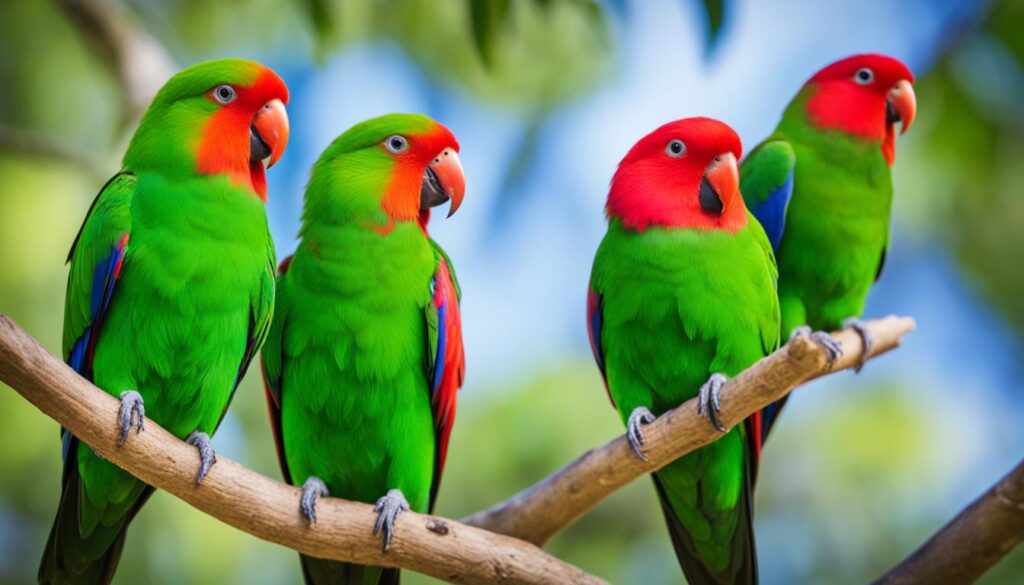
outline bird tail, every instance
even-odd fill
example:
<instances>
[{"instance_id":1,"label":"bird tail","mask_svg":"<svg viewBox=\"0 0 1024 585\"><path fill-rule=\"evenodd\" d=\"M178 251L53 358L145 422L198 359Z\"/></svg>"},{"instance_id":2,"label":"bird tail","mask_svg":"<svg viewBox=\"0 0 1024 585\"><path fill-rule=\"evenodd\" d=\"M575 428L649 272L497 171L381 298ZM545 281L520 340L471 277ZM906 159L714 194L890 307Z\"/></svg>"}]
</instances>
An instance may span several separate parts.
<instances>
[{"instance_id":1,"label":"bird tail","mask_svg":"<svg viewBox=\"0 0 1024 585\"><path fill-rule=\"evenodd\" d=\"M305 585L400 585L400 571L396 569L362 565L322 559L299 554Z\"/></svg>"},{"instance_id":2,"label":"bird tail","mask_svg":"<svg viewBox=\"0 0 1024 585\"><path fill-rule=\"evenodd\" d=\"M731 561L726 573L714 573L704 563L696 553L696 549L688 531L674 511L663 486L656 475L652 475L676 555L687 581L691 585L756 585L758 581L756 554L752 526L751 491L748 472L746 477L738 523L735 530L732 543Z\"/></svg>"},{"instance_id":3,"label":"bird tail","mask_svg":"<svg viewBox=\"0 0 1024 585\"><path fill-rule=\"evenodd\" d=\"M111 582L122 552L128 525L140 506L147 500L154 488L147 486L132 509L121 521L111 525L99 526L88 535L83 537L79 527L79 516L81 501L77 451L79 441L67 433L65 439L67 444L62 481L62 489L59 507L44 550L38 574L38 583L45 585L105 585Z\"/></svg>"}]
</instances>

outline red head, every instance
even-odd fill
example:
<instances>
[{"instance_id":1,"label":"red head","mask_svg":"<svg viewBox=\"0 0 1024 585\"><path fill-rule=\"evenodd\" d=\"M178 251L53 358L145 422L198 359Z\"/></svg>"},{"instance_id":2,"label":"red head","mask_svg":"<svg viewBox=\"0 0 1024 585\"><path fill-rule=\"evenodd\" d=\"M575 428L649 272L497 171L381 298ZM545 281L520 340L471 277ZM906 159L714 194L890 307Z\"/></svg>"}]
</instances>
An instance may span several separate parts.
<instances>
[{"instance_id":1,"label":"red head","mask_svg":"<svg viewBox=\"0 0 1024 585\"><path fill-rule=\"evenodd\" d=\"M204 126L197 152L197 171L208 174L223 173L228 175L237 183L251 187L262 199L266 199L265 170L277 162L285 150L289 136L289 124L285 106L288 100L288 90L282 79L270 69L252 62L242 62L247 70L237 83L221 83L209 89L204 96L217 108Z\"/></svg>"},{"instance_id":2,"label":"red head","mask_svg":"<svg viewBox=\"0 0 1024 585\"><path fill-rule=\"evenodd\" d=\"M450 201L448 217L452 216L462 203L465 191L465 178L458 154L459 144L450 130L441 124L422 116L408 116L395 115L385 118L390 124L392 133L380 142L379 148L394 161L393 172L386 187L382 205L391 218L398 221L416 218L425 226L431 208Z\"/></svg>"},{"instance_id":3,"label":"red head","mask_svg":"<svg viewBox=\"0 0 1024 585\"><path fill-rule=\"evenodd\" d=\"M807 103L807 111L813 124L822 128L839 130L864 139L880 141L883 154L891 165L894 160L894 124L902 121L902 133L910 128L916 113L916 98L913 88L914 76L906 66L895 58L874 54L851 56L832 64L815 74L805 85L813 91Z\"/></svg>"},{"instance_id":4,"label":"red head","mask_svg":"<svg viewBox=\"0 0 1024 585\"><path fill-rule=\"evenodd\" d=\"M609 217L621 220L626 227L641 231L652 225L664 227L736 231L746 224L747 212L739 190L737 161L742 155L741 141L733 129L720 121L708 118L688 118L665 124L637 142L622 161L612 180L606 210Z\"/></svg>"}]
</instances>

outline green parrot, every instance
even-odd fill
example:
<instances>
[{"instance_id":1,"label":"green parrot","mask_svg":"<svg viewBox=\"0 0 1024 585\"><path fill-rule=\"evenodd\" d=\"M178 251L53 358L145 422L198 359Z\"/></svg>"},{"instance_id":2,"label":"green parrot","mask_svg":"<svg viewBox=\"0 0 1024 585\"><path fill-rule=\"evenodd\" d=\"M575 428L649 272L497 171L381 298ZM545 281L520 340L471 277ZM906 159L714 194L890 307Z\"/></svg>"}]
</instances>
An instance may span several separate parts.
<instances>
[{"instance_id":1,"label":"green parrot","mask_svg":"<svg viewBox=\"0 0 1024 585\"><path fill-rule=\"evenodd\" d=\"M606 207L610 225L594 259L588 302L588 327L592 348L610 396L627 426L627 436L638 457L645 459L642 425L689 399L698 397L698 411L724 434L718 440L660 469L653 477L680 566L691 584L756 583L757 568L752 520L752 485L760 452L758 416L728 431L717 421L723 382L780 346L780 312L776 292L777 269L765 231L748 212L738 191L737 159L741 154L741 141L729 126L709 118L689 118L665 124L640 140L622 160L612 180Z\"/></svg>"},{"instance_id":2,"label":"green parrot","mask_svg":"<svg viewBox=\"0 0 1024 585\"><path fill-rule=\"evenodd\" d=\"M826 331L848 326L858 331L867 350L873 343L861 319L868 291L881 274L889 241L889 228L893 193L891 167L895 158L895 124L901 122L903 133L911 126L917 109L912 74L904 64L888 56L866 54L845 58L819 71L807 82L787 108L773 134L750 152L741 167L741 190L749 208L762 224L777 255L780 273L779 286L783 336L806 332L827 348L834 360L842 352ZM762 429L765 436L771 431L786 398L765 408Z\"/></svg>"},{"instance_id":3,"label":"green parrot","mask_svg":"<svg viewBox=\"0 0 1024 585\"><path fill-rule=\"evenodd\" d=\"M128 146L121 171L104 185L90 209L69 253L70 271L66 296L63 349L68 365L102 389L121 399L118 425L122 445L132 429L143 431L144 415L199 449L201 461L196 480L201 481L215 460L209 438L223 418L234 391L268 330L273 306L274 249L265 212L265 169L280 159L288 139L287 86L274 72L255 62L229 59L201 63L178 73L158 92ZM66 430L62 430L64 468L60 503L41 562L38 580L48 584L109 583L116 569L128 526L154 489L101 457Z\"/></svg>"},{"instance_id":4,"label":"green parrot","mask_svg":"<svg viewBox=\"0 0 1024 585\"><path fill-rule=\"evenodd\" d=\"M460 206L466 187L455 138L448 129L423 115L391 114L356 124L333 142L314 165L307 189L299 244L294 255L281 264L275 317L262 356L270 414L283 473L288 482L302 486L300 512L312 523L316 523L316 500L327 495L375 504L378 515L374 533L382 532L385 553L402 510L431 511L442 473L455 410L455 397L464 377L464 358L459 311L459 290L450 260L426 232L431 208L451 200L450 215ZM306 583L397 583L400 572L299 556Z\"/></svg>"}]
</instances>

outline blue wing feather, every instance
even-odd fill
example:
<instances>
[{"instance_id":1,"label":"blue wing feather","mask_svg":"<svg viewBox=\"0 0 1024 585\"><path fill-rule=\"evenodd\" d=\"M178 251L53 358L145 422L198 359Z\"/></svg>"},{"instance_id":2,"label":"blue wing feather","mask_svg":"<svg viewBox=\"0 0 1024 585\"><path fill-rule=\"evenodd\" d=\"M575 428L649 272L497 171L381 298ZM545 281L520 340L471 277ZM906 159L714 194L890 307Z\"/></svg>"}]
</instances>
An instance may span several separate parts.
<instances>
[{"instance_id":1,"label":"blue wing feather","mask_svg":"<svg viewBox=\"0 0 1024 585\"><path fill-rule=\"evenodd\" d=\"M762 226L767 236L773 250L777 251L783 237L788 206L794 191L794 173L796 165L796 156L792 147L787 141L780 139L772 139L756 147L741 164L741 191L748 208Z\"/></svg>"},{"instance_id":2,"label":"blue wing feather","mask_svg":"<svg viewBox=\"0 0 1024 585\"><path fill-rule=\"evenodd\" d=\"M440 386L444 376L447 346L447 340L448 334L446 321L448 300L446 297L437 308L438 328L437 344L434 361L434 376L431 391L431 398L433 399Z\"/></svg>"},{"instance_id":3,"label":"blue wing feather","mask_svg":"<svg viewBox=\"0 0 1024 585\"><path fill-rule=\"evenodd\" d=\"M67 362L75 371L91 380L91 349L94 345L103 318L110 305L116 284L121 272L129 238L126 232L113 247L109 256L97 264L93 274L93 282L90 295L90 321L88 326L74 344L68 357Z\"/></svg>"},{"instance_id":4,"label":"blue wing feather","mask_svg":"<svg viewBox=\"0 0 1024 585\"><path fill-rule=\"evenodd\" d=\"M784 232L787 208L793 192L793 172L791 168L784 183L772 191L769 196L751 211L761 224L766 233L772 246L773 250L777 251Z\"/></svg>"}]
</instances>

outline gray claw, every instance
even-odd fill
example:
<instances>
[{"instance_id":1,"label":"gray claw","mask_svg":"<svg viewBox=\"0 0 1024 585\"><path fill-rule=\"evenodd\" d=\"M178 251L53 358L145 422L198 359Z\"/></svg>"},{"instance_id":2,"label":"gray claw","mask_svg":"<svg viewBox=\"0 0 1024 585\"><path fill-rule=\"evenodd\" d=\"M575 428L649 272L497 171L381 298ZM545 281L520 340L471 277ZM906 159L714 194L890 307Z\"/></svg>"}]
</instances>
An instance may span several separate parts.
<instances>
[{"instance_id":1,"label":"gray claw","mask_svg":"<svg viewBox=\"0 0 1024 585\"><path fill-rule=\"evenodd\" d=\"M197 448L200 456L200 465L196 479L197 484L201 483L216 460L216 456L209 437L205 432L195 431L186 439L187 443Z\"/></svg>"},{"instance_id":2,"label":"gray claw","mask_svg":"<svg viewBox=\"0 0 1024 585\"><path fill-rule=\"evenodd\" d=\"M705 383L700 388L697 406L697 412L698 416L706 416L714 427L720 432L726 432L726 430L720 423L717 417L717 413L721 410L721 391L722 387L728 380L726 376L720 373L713 373Z\"/></svg>"},{"instance_id":3,"label":"gray claw","mask_svg":"<svg viewBox=\"0 0 1024 585\"><path fill-rule=\"evenodd\" d=\"M822 347L828 355L827 359L827 363L830 368L837 359L843 355L842 349L838 342L829 333L822 331L814 331L807 325L802 325L793 330L790 339L800 336L808 336Z\"/></svg>"},{"instance_id":4,"label":"gray claw","mask_svg":"<svg viewBox=\"0 0 1024 585\"><path fill-rule=\"evenodd\" d=\"M138 392L131 390L123 391L119 396L120 401L119 416L120 433L118 441L119 445L123 446L127 440L130 430L134 426L137 434L144 430L144 419L145 415L144 400Z\"/></svg>"},{"instance_id":5,"label":"gray claw","mask_svg":"<svg viewBox=\"0 0 1024 585\"><path fill-rule=\"evenodd\" d=\"M627 431L626 435L633 452L643 461L647 461L647 457L644 450L644 446L646 441L642 429L642 425L654 422L656 418L649 409L643 406L637 406L631 413L627 422Z\"/></svg>"},{"instance_id":6,"label":"gray claw","mask_svg":"<svg viewBox=\"0 0 1024 585\"><path fill-rule=\"evenodd\" d=\"M303 515L312 524L317 523L316 510L316 503L319 498L329 496L329 492L325 483L319 478L315 476L310 476L305 482L302 487L302 493L300 501L300 510Z\"/></svg>"},{"instance_id":7,"label":"gray claw","mask_svg":"<svg viewBox=\"0 0 1024 585\"><path fill-rule=\"evenodd\" d=\"M863 347L863 351L860 359L854 369L855 373L859 373L868 359L873 347L873 339L864 321L856 317L851 317L844 320L843 325L844 328L848 327L853 329L857 332L861 339Z\"/></svg>"},{"instance_id":8,"label":"gray claw","mask_svg":"<svg viewBox=\"0 0 1024 585\"><path fill-rule=\"evenodd\" d=\"M400 513L409 510L410 506L400 489L390 489L386 495L377 500L374 510L378 515L373 531L374 536L383 531L383 539L382 552L386 553L390 545L395 528L394 524Z\"/></svg>"}]
</instances>

